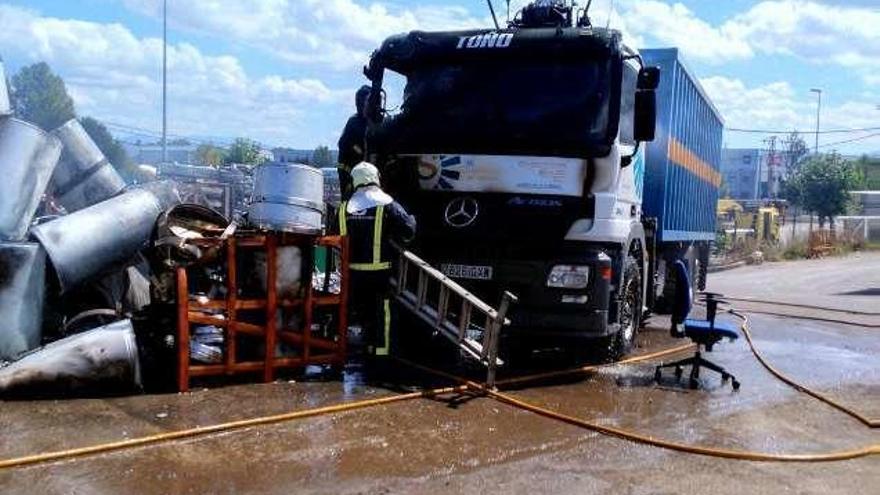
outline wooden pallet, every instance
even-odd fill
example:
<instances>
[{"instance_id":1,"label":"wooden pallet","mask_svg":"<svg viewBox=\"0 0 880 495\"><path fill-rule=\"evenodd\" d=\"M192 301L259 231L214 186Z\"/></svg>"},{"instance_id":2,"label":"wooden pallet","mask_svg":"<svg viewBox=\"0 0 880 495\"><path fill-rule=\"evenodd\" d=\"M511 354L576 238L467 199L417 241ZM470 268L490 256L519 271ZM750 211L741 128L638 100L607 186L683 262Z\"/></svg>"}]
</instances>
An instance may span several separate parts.
<instances>
[{"instance_id":1,"label":"wooden pallet","mask_svg":"<svg viewBox=\"0 0 880 495\"><path fill-rule=\"evenodd\" d=\"M188 391L191 377L234 375L244 373L261 373L263 382L274 381L276 370L282 368L303 368L308 365L323 364L343 365L346 357L348 280L348 246L346 238L339 236L315 236L274 233L238 235L225 240L225 246L226 298L209 300L190 295L187 268L177 268L177 298L178 391ZM300 297L293 299L280 299L276 291L277 270L276 263L278 247L297 246L302 250L303 265ZM191 328L192 324L211 325L224 329L224 358L221 364L194 364L190 362L190 350ZM312 288L312 260L315 247L327 248L339 252L341 279L340 294L318 296ZM241 256L252 255L255 250L263 250L266 254L266 290L263 298L239 299L238 262ZM318 307L335 307L336 334L332 340L312 335L313 313ZM237 361L239 338L261 338L266 352L261 360ZM277 328L276 316L279 309L299 312L302 323L299 328ZM264 325L244 321L242 312L260 311L264 312ZM280 340L295 349L295 356L280 357L275 355L276 345Z\"/></svg>"}]
</instances>

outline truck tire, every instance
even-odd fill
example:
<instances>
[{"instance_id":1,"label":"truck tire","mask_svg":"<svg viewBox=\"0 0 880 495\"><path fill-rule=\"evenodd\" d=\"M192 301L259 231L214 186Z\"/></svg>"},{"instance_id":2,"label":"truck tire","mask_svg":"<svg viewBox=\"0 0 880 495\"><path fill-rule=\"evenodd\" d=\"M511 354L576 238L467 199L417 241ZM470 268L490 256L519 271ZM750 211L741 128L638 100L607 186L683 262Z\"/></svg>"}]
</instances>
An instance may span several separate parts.
<instances>
[{"instance_id":1,"label":"truck tire","mask_svg":"<svg viewBox=\"0 0 880 495\"><path fill-rule=\"evenodd\" d=\"M611 339L611 343L608 347L609 353L608 358L612 360L619 359L631 351L634 345L636 336L641 324L643 303L642 298L642 278L638 261L631 255L627 255L624 267L624 275L620 291L620 301L618 305L618 323L620 327L618 331Z\"/></svg>"}]
</instances>

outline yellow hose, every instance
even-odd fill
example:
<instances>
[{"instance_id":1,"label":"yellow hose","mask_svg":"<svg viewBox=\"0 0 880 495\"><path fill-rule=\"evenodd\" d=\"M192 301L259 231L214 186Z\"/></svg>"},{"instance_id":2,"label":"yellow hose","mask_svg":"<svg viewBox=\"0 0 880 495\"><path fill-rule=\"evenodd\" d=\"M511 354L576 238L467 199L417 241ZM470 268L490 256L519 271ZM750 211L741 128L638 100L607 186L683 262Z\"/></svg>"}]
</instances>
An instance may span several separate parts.
<instances>
[{"instance_id":1,"label":"yellow hose","mask_svg":"<svg viewBox=\"0 0 880 495\"><path fill-rule=\"evenodd\" d=\"M457 387L449 387L322 407L157 434L131 439L85 447L14 458L0 461L0 469L12 468L85 456L222 432L292 420L365 408L420 398L428 398L450 393L459 393L469 389L480 392L501 402L550 418L570 424L627 440L666 449L695 454L724 458L759 461L798 462L824 462L845 460L880 454L880 445L876 444L851 450L817 454L776 454L715 448L686 444L660 439L618 428L602 425L541 407L488 388L481 384L395 357L398 361L434 374L452 379L463 384ZM690 344L665 350L633 357L618 362L511 378L499 381L498 385L511 385L578 373L593 372L603 367L640 362L693 349L694 345ZM735 315L743 319L743 331L753 353L762 365L776 377L798 390L808 394L846 413L873 428L877 426L878 420L869 419L823 395L793 381L771 366L754 346L748 326L748 317L731 311Z\"/></svg>"},{"instance_id":2,"label":"yellow hose","mask_svg":"<svg viewBox=\"0 0 880 495\"><path fill-rule=\"evenodd\" d=\"M880 443L850 450L812 454L779 454L718 448L687 444L661 439L627 430L603 425L548 409L491 389L482 384L441 371L426 367L401 358L394 358L398 361L415 368L446 378L454 380L476 391L502 402L545 417L558 420L569 424L626 440L669 450L714 457L742 460L784 462L826 462L846 460L880 454ZM634 357L621 362L582 368L598 369L606 366L643 361L667 351ZM506 383L498 382L499 386Z\"/></svg>"},{"instance_id":3,"label":"yellow hose","mask_svg":"<svg viewBox=\"0 0 880 495\"><path fill-rule=\"evenodd\" d=\"M156 434L137 438L85 447L45 453L9 459L0 461L0 469L12 468L91 455L163 442L195 437L210 434L292 420L371 407L420 398L427 398L450 393L465 391L468 387L461 386L436 389L328 406L218 424Z\"/></svg>"},{"instance_id":4,"label":"yellow hose","mask_svg":"<svg viewBox=\"0 0 880 495\"><path fill-rule=\"evenodd\" d=\"M137 438L78 448L8 459L0 461L0 469L10 468L55 461L137 447L169 441L177 440L250 427L370 407L419 398L428 398L449 393L456 393L468 390L468 386L440 388L382 398L340 404L274 415L156 434ZM509 380L509 382L521 382L572 373L588 372L600 366L589 366L572 370L536 375ZM628 363L654 358L694 348L691 344L627 359L620 363Z\"/></svg>"},{"instance_id":5,"label":"yellow hose","mask_svg":"<svg viewBox=\"0 0 880 495\"><path fill-rule=\"evenodd\" d=\"M848 407L843 405L827 396L811 389L795 381L777 369L768 362L754 344L750 329L750 321L747 315L742 314L730 309L730 313L742 319L743 323L741 327L752 352L761 365L777 378L788 385L797 390L811 396L844 413L856 419L871 428L876 428L880 427L880 420L869 418Z\"/></svg>"},{"instance_id":6,"label":"yellow hose","mask_svg":"<svg viewBox=\"0 0 880 495\"><path fill-rule=\"evenodd\" d=\"M842 451L814 454L778 454L726 449L686 444L660 439L618 428L603 425L571 416L529 403L502 393L488 389L480 384L471 384L472 389L476 385L476 389L500 401L542 416L558 420L572 425L635 442L675 451L721 458L756 461L795 462L825 462L847 460L873 455L880 454L880 443L855 449Z\"/></svg>"}]
</instances>

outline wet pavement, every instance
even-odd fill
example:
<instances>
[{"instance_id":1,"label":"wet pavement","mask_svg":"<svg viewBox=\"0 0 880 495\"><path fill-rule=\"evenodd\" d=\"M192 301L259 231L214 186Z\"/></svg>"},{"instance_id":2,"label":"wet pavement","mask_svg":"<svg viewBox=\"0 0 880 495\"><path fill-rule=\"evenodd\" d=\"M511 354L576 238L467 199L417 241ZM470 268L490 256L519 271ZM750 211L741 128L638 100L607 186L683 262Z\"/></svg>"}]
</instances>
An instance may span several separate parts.
<instances>
[{"instance_id":1,"label":"wet pavement","mask_svg":"<svg viewBox=\"0 0 880 495\"><path fill-rule=\"evenodd\" d=\"M547 419L486 398L450 395L433 400L421 399L17 469L0 470L0 493L484 493L620 493L643 494L692 493L880 493L880 456L822 464L788 464L727 460L679 453L627 442ZM670 440L708 446L776 453L816 453L880 443L880 433L774 379L755 361L744 339L719 345L707 357L728 368L743 384L737 393L708 372L703 378L704 389L692 390L669 374L658 386L653 380L654 362L609 368L575 379L552 381L510 391L512 395L568 414ZM0 401L0 459L101 443L177 429L401 393L365 383L355 371L342 380L243 385L199 389L191 393L64 401ZM873 417L880 417L880 330L754 314L752 324L756 344L773 364L793 377ZM748 267L711 275L709 289L735 295L880 312L879 296L860 295L880 286L880 254L862 254L845 258ZM638 354L682 344L668 336L665 318L653 317L639 337ZM413 370L402 368L392 371L408 383L422 381ZM821 315L850 319L850 315L825 313Z\"/></svg>"}]
</instances>

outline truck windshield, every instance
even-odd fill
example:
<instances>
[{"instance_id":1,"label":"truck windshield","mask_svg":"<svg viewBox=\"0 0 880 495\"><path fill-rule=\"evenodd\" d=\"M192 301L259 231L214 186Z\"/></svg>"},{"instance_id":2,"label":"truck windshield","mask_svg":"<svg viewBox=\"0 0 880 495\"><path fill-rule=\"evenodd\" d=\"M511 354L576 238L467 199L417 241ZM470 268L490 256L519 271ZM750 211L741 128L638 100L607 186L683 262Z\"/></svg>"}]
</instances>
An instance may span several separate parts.
<instances>
[{"instance_id":1,"label":"truck windshield","mask_svg":"<svg viewBox=\"0 0 880 495\"><path fill-rule=\"evenodd\" d=\"M609 63L560 64L547 61L546 63L513 65L483 64L428 66L415 69L408 74L400 113L383 123L383 133L397 152L426 152L540 155L547 156L589 156L591 148L608 143L609 127Z\"/></svg>"}]
</instances>

